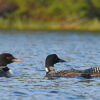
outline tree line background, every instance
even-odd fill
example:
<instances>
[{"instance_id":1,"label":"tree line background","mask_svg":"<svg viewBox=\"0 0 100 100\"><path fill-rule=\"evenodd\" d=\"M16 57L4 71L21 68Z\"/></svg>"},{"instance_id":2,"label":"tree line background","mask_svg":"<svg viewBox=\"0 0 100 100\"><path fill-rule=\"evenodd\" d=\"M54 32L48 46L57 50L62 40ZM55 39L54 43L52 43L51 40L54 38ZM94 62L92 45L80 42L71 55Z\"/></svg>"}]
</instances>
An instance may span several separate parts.
<instances>
[{"instance_id":1,"label":"tree line background","mask_svg":"<svg viewBox=\"0 0 100 100\"><path fill-rule=\"evenodd\" d=\"M3 29L58 29L68 29L85 30L99 30L100 24L100 0L0 0L0 28Z\"/></svg>"}]
</instances>

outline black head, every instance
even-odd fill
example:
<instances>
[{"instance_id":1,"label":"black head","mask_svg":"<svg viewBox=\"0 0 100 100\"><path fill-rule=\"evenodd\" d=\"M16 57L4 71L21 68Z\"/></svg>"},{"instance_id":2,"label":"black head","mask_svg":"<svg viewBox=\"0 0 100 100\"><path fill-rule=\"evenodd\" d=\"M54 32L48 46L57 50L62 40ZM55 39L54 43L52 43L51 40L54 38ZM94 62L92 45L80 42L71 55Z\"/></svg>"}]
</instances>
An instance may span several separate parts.
<instances>
[{"instance_id":1,"label":"black head","mask_svg":"<svg viewBox=\"0 0 100 100\"><path fill-rule=\"evenodd\" d=\"M22 59L18 59L13 56L12 54L8 53L4 53L0 54L0 66L6 66L8 64L15 62L22 61Z\"/></svg>"},{"instance_id":2,"label":"black head","mask_svg":"<svg viewBox=\"0 0 100 100\"><path fill-rule=\"evenodd\" d=\"M46 59L45 64L46 67L53 66L54 66L54 64L61 62L65 62L65 61L61 59L55 54L50 54L52 55L48 55Z\"/></svg>"}]
</instances>

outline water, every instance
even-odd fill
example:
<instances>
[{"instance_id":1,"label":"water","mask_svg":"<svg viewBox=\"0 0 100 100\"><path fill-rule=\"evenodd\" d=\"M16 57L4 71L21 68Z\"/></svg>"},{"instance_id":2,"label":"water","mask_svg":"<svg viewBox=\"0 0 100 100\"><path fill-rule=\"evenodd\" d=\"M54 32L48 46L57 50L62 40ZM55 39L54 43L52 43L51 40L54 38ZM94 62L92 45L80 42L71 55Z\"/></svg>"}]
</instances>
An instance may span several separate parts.
<instances>
[{"instance_id":1,"label":"water","mask_svg":"<svg viewBox=\"0 0 100 100\"><path fill-rule=\"evenodd\" d=\"M66 63L60 63L55 65L55 69L69 69L73 68L78 69L84 69L97 66L100 66L100 35L98 34L94 34L90 32L76 32L56 31L0 31L0 53L7 52L12 53L15 57L24 59L24 62L15 63L8 65L13 71L14 72L13 77L10 78L0 77L0 100L100 100L100 78L87 79L81 78L59 78L52 80L46 80L44 79L45 73L45 67L44 65L46 56L49 54L55 53L61 58L67 61ZM79 33L83 33L84 34L79 34Z\"/></svg>"}]
</instances>

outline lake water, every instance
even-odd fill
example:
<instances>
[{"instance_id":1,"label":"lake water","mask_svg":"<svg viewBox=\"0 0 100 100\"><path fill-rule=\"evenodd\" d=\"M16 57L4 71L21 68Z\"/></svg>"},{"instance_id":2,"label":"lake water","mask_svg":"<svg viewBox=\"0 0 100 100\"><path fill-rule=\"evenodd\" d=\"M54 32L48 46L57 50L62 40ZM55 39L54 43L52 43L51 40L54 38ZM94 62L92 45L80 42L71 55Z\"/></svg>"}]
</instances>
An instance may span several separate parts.
<instances>
[{"instance_id":1,"label":"lake water","mask_svg":"<svg viewBox=\"0 0 100 100\"><path fill-rule=\"evenodd\" d=\"M100 100L100 78L96 78L88 79L78 77L72 78L59 78L52 80L46 80L44 79L45 73L45 60L46 56L50 54L55 53L61 58L67 61L66 63L60 63L55 65L55 69L59 70L64 69L69 69L73 68L81 70L84 69L97 66L100 66L100 34L96 34L89 32L80 32L60 31L0 31L0 53L7 52L8 52L14 55L15 57L24 59L24 61L23 62L13 63L7 66L13 70L13 73L14 71L13 77L10 78L0 77L0 100Z\"/></svg>"}]
</instances>

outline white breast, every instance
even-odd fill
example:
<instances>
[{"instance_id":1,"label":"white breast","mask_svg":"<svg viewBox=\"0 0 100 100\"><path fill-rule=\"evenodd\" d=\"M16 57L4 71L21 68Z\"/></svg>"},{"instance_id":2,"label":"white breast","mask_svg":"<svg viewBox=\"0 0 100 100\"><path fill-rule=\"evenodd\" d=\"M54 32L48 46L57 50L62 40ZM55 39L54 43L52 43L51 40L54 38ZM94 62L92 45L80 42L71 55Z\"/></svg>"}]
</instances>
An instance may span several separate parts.
<instances>
[{"instance_id":1,"label":"white breast","mask_svg":"<svg viewBox=\"0 0 100 100\"><path fill-rule=\"evenodd\" d=\"M9 76L12 76L13 72L10 68L7 72L8 77Z\"/></svg>"}]
</instances>

